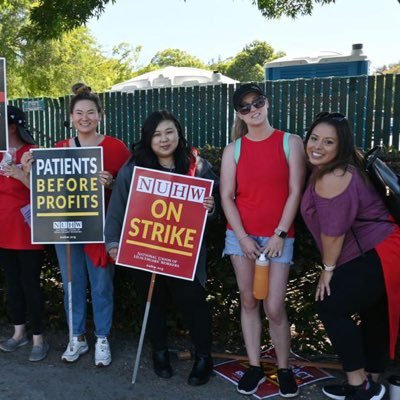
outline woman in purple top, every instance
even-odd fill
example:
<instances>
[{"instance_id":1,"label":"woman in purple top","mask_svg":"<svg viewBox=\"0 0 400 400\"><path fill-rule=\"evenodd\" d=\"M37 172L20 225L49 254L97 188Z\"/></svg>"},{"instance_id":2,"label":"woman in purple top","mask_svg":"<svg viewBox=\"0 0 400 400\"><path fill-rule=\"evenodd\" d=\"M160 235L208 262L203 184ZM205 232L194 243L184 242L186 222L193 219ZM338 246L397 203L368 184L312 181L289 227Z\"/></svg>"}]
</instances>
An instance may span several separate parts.
<instances>
[{"instance_id":1,"label":"woman in purple top","mask_svg":"<svg viewBox=\"0 0 400 400\"><path fill-rule=\"evenodd\" d=\"M379 400L384 396L385 387L377 382L379 374L383 372L389 359L389 355L393 356L400 318L399 296L400 288L399 268L400 264L400 229L393 223L386 207L364 172L363 159L354 145L352 132L345 115L325 112L319 114L307 132L305 143L307 158L313 169L301 205L302 215L320 250L323 266L316 293L317 310L329 337L339 356L347 376L347 384L324 386L323 393L332 399ZM360 317L361 325L353 319L354 313Z\"/></svg>"}]
</instances>

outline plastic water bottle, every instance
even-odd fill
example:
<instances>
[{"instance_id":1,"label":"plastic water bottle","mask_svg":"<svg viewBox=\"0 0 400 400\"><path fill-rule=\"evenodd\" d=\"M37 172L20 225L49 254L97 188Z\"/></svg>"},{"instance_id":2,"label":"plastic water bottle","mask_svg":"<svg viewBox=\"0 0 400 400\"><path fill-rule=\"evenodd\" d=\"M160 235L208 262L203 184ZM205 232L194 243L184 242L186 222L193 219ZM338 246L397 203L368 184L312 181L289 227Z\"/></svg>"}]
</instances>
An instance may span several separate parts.
<instances>
[{"instance_id":1,"label":"plastic water bottle","mask_svg":"<svg viewBox=\"0 0 400 400\"><path fill-rule=\"evenodd\" d=\"M12 148L8 148L6 152L4 154L3 158L0 163L0 174L4 176L4 172L5 166L10 165L12 165L16 160L16 148L10 147Z\"/></svg>"},{"instance_id":2,"label":"plastic water bottle","mask_svg":"<svg viewBox=\"0 0 400 400\"><path fill-rule=\"evenodd\" d=\"M264 253L261 253L259 257L255 263L255 267L253 285L253 294L256 299L263 300L267 297L268 293L269 281L269 269L270 263L268 259L266 258Z\"/></svg>"},{"instance_id":3,"label":"plastic water bottle","mask_svg":"<svg viewBox=\"0 0 400 400\"><path fill-rule=\"evenodd\" d=\"M390 400L396 400L400 399L400 376L392 375L394 376L389 377L388 382L389 380L389 388Z\"/></svg>"}]
</instances>

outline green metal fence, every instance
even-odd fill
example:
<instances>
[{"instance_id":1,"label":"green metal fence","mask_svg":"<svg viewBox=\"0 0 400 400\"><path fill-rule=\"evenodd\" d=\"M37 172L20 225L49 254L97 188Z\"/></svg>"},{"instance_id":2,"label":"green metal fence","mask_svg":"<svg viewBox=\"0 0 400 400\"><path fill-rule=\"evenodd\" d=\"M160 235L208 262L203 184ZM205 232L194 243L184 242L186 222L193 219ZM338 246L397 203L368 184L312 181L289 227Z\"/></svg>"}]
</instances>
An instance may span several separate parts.
<instances>
[{"instance_id":1,"label":"green metal fence","mask_svg":"<svg viewBox=\"0 0 400 400\"><path fill-rule=\"evenodd\" d=\"M353 127L357 145L365 149L369 148L378 143L399 149L400 119L400 75L361 76L355 77L287 80L262 82L260 85L265 88L270 104L270 121L274 127L303 136L305 130L319 111L337 111L347 115ZM234 112L231 100L235 85L215 85L137 90L131 93L109 92L100 94L105 110L105 114L100 126L99 131L119 138L129 145L139 139L141 125L148 114L154 110L167 109L173 112L184 125L189 141L195 146L200 147L206 144L223 147L230 141L230 130L234 117ZM18 99L11 101L12 104L29 109L34 103L36 110L27 111L28 121L39 144L46 147L51 146L57 141L75 134L63 123L70 120L68 111L70 96L56 99L51 98L37 99Z\"/></svg>"}]
</instances>

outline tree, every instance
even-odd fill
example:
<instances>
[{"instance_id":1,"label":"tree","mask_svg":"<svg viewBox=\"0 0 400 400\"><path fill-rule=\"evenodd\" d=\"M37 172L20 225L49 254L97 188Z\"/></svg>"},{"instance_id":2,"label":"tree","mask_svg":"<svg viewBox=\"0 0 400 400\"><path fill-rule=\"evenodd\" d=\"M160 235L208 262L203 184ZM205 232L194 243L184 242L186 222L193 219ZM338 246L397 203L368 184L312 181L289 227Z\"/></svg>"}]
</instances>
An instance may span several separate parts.
<instances>
[{"instance_id":1,"label":"tree","mask_svg":"<svg viewBox=\"0 0 400 400\"><path fill-rule=\"evenodd\" d=\"M182 50L176 49L166 49L156 53L151 59L150 63L145 66L140 68L132 73L131 77L139 76L143 74L163 68L167 66L190 67L210 69L202 61L186 52Z\"/></svg>"},{"instance_id":2,"label":"tree","mask_svg":"<svg viewBox=\"0 0 400 400\"><path fill-rule=\"evenodd\" d=\"M168 49L157 52L148 65L134 72L134 76L136 76L171 65L183 67L194 67L218 71L225 75L242 82L247 81L260 81L264 80L264 67L265 62L284 56L284 52L275 52L273 48L266 42L256 40L244 47L242 51L235 56L208 65L208 66L195 57L182 50L176 49Z\"/></svg>"},{"instance_id":3,"label":"tree","mask_svg":"<svg viewBox=\"0 0 400 400\"><path fill-rule=\"evenodd\" d=\"M39 0L34 2L30 15L31 23L30 27L28 28L30 36L34 36L38 39L46 39L59 37L62 33L70 31L85 24L91 18L100 16L105 11L105 6L109 3L115 3L116 0L82 0L78 1L74 0Z\"/></svg>"},{"instance_id":4,"label":"tree","mask_svg":"<svg viewBox=\"0 0 400 400\"><path fill-rule=\"evenodd\" d=\"M383 66L383 67L377 69L377 72L385 74L400 74L400 63L396 63L398 64L391 64L387 66Z\"/></svg>"},{"instance_id":5,"label":"tree","mask_svg":"<svg viewBox=\"0 0 400 400\"><path fill-rule=\"evenodd\" d=\"M22 51L19 72L21 76L21 86L15 89L11 87L11 93L20 96L46 96L57 97L69 93L72 84L82 80L97 91L103 91L108 89L114 84L131 77L134 63L137 59L141 48L132 49L126 44L121 44L114 48L113 58L108 58L103 55L93 36L88 32L87 28L81 27L63 35L58 39L35 43L35 46L26 46Z\"/></svg>"},{"instance_id":6,"label":"tree","mask_svg":"<svg viewBox=\"0 0 400 400\"><path fill-rule=\"evenodd\" d=\"M29 15L33 2L29 0L14 0L0 2L0 55L7 59L7 92L9 98L39 96L59 96L70 92L71 84L79 80L86 82L99 91L105 90L114 84L130 77L141 50L140 46L132 48L124 42L114 48L111 57L105 57L96 41L86 28L80 28L61 35L59 39L47 40L39 40L29 35Z\"/></svg>"},{"instance_id":7,"label":"tree","mask_svg":"<svg viewBox=\"0 0 400 400\"><path fill-rule=\"evenodd\" d=\"M208 67L210 69L214 71L217 71L223 74L228 76L228 69L232 61L233 57L230 57L224 60L219 59L217 62L211 62Z\"/></svg>"},{"instance_id":8,"label":"tree","mask_svg":"<svg viewBox=\"0 0 400 400\"><path fill-rule=\"evenodd\" d=\"M257 4L257 6L263 16L270 19L278 19L283 16L287 16L293 18L306 15L311 15L316 4L324 5L326 4L335 3L335 0L252 0L252 4Z\"/></svg>"},{"instance_id":9,"label":"tree","mask_svg":"<svg viewBox=\"0 0 400 400\"><path fill-rule=\"evenodd\" d=\"M266 62L275 59L284 55L282 52L275 53L273 48L266 42L256 40L244 47L243 50L234 57L228 63L225 69L224 73L230 77L238 80L242 82L251 81L260 81L264 80L264 69L263 67Z\"/></svg>"},{"instance_id":10,"label":"tree","mask_svg":"<svg viewBox=\"0 0 400 400\"><path fill-rule=\"evenodd\" d=\"M153 64L147 64L147 65L136 70L132 73L131 78L142 75L146 73L160 69L161 68L157 65Z\"/></svg>"},{"instance_id":11,"label":"tree","mask_svg":"<svg viewBox=\"0 0 400 400\"><path fill-rule=\"evenodd\" d=\"M26 44L26 38L21 33L21 29L25 28L28 24L29 8L30 0L16 0L14 1L5 1L0 5L0 56L6 58L7 64L7 71L17 71L19 62L21 55L21 50ZM16 86L20 85L17 74L7 74L7 80L9 85Z\"/></svg>"},{"instance_id":12,"label":"tree","mask_svg":"<svg viewBox=\"0 0 400 400\"><path fill-rule=\"evenodd\" d=\"M188 67L205 68L205 64L200 60L194 56L193 56L182 50L176 49L165 49L165 50L157 52L155 56L151 60L150 64L162 68L167 66Z\"/></svg>"},{"instance_id":13,"label":"tree","mask_svg":"<svg viewBox=\"0 0 400 400\"><path fill-rule=\"evenodd\" d=\"M30 35L41 39L45 39L59 37L62 33L73 29L83 25L91 18L100 16L104 11L107 4L116 2L116 0L38 0L33 3L30 17L31 23L28 29ZM264 17L269 18L279 18L286 15L293 18L303 15L311 15L313 9L316 4L324 5L326 4L335 3L335 0L250 0L252 4L256 5ZM188 2L191 0L184 0Z\"/></svg>"},{"instance_id":14,"label":"tree","mask_svg":"<svg viewBox=\"0 0 400 400\"><path fill-rule=\"evenodd\" d=\"M107 58L104 64L111 71L113 71L113 82L108 87L112 85L128 79L132 77L134 69L139 58L142 46L137 46L134 48L128 43L124 42L113 47L112 54L112 58Z\"/></svg>"}]
</instances>

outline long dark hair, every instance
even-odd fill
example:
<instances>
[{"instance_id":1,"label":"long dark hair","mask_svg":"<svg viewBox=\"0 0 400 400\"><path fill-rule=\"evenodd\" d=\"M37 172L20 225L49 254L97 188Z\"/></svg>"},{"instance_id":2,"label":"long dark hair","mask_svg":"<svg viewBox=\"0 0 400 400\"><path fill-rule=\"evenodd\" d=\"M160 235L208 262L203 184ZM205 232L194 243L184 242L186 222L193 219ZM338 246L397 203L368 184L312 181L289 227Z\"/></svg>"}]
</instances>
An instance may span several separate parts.
<instances>
[{"instance_id":1,"label":"long dark hair","mask_svg":"<svg viewBox=\"0 0 400 400\"><path fill-rule=\"evenodd\" d=\"M322 167L312 175L312 180L316 181L324 175L338 169L347 170L349 165L356 167L362 174L364 177L364 163L362 153L357 148L354 143L354 137L348 120L345 115L338 113L321 112L316 116L314 121L308 129L305 137L304 144L306 149L311 134L317 125L324 123L331 126L335 129L338 139L338 149L336 157L328 164Z\"/></svg>"},{"instance_id":2,"label":"long dark hair","mask_svg":"<svg viewBox=\"0 0 400 400\"><path fill-rule=\"evenodd\" d=\"M172 121L177 129L179 139L177 147L174 154L175 172L181 174L187 174L190 166L194 160L194 157L191 146L187 142L182 127L180 123L173 114L166 110L152 112L146 119L143 124L141 130L141 137L138 143L132 145L132 151L133 154L132 159L135 163L135 165L147 168L161 170L163 169L159 162L158 158L151 148L151 142L154 134L159 124L163 121Z\"/></svg>"}]
</instances>

